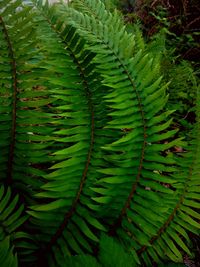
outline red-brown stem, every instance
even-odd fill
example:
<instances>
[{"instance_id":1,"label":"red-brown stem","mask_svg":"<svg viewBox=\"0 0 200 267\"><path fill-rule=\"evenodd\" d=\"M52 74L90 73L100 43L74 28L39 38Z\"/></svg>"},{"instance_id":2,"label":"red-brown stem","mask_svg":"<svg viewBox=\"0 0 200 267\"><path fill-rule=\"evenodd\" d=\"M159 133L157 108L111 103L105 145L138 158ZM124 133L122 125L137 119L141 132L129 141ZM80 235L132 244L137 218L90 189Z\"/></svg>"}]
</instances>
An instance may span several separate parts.
<instances>
[{"instance_id":1,"label":"red-brown stem","mask_svg":"<svg viewBox=\"0 0 200 267\"><path fill-rule=\"evenodd\" d=\"M12 46L8 32L5 24L2 17L0 17L0 22L3 28L3 32L5 36L6 41L8 46L11 62L10 62L12 69L13 90L13 101L12 118L11 135L11 139L9 151L9 155L7 169L7 183L10 184L12 183L12 171L13 167L14 151L15 147L16 131L16 121L17 101L17 75L16 62Z\"/></svg>"}]
</instances>

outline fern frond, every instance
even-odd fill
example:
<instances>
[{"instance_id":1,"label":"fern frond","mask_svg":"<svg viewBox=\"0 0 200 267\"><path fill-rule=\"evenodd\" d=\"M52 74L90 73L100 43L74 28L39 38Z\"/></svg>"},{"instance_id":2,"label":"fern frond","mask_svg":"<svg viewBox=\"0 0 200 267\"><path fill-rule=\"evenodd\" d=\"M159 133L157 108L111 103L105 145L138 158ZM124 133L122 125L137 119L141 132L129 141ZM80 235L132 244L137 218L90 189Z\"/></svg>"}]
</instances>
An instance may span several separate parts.
<instances>
[{"instance_id":1,"label":"fern frond","mask_svg":"<svg viewBox=\"0 0 200 267\"><path fill-rule=\"evenodd\" d=\"M177 179L173 177L169 178L170 173L176 171L176 163L174 159L164 157L161 153L176 143L160 144L159 142L172 137L177 131L165 132L172 120L165 121L168 115L161 115L160 113L166 102L165 91L165 86L159 89L160 83L160 79L155 71L150 79L142 80L146 73L152 73L153 66L151 59L148 55L144 56L138 63L137 55L128 61L124 53L125 47L122 49L118 42L120 39L123 44L127 43L127 35L123 28L118 35L109 23L98 21L93 17L68 9L68 13L72 20L70 23L77 28L77 32L83 36L87 36L87 40L92 51L96 52L95 62L98 64L98 70L104 78L104 84L109 86L115 90L106 96L109 108L113 109L112 116L116 118L112 120L105 127L109 129L129 129L128 133L120 139L108 146L104 146L104 149L111 154L106 158L113 168L105 168L98 171L104 174L104 178L98 181L98 187L93 188L94 192L99 192L100 196L93 199L98 203L104 204L101 211L104 215L104 219L111 214L117 216L120 205L121 207L121 212L116 221L110 227L111 233L122 226L118 233L121 239L127 231L131 234L131 243L136 249L145 244L149 247L148 236L153 237L157 230L165 220L164 216L158 216L157 212L151 209L149 212L143 206L141 196L148 201L151 195L151 205L162 209L161 200L163 196L166 200L165 205L166 212L174 202L175 205L178 193L176 186ZM125 196L128 189L130 193L123 207L120 202ZM115 82L110 77L110 69L115 75ZM167 188L162 183L170 183L173 189ZM125 104L121 104L124 93L124 99L130 99ZM151 192L147 193L145 192L149 185ZM120 159L125 152L125 161ZM113 151L119 154L112 157ZM108 40L107 33L112 37ZM138 151L140 151L140 160L138 157ZM133 149L137 152L134 157ZM116 189L115 184L118 185L118 192ZM148 100L144 99L150 94ZM169 173L165 176L161 173ZM135 113L130 113L132 109ZM120 167L124 166L123 171ZM148 218L145 216L148 212ZM130 109L133 104L134 108ZM122 120L121 115L125 118ZM116 77L120 73L119 78ZM121 109L124 113L120 113ZM135 179L133 183L133 176Z\"/></svg>"},{"instance_id":2,"label":"fern frond","mask_svg":"<svg viewBox=\"0 0 200 267\"><path fill-rule=\"evenodd\" d=\"M20 226L27 220L29 216L24 214L24 206L23 204L18 207L19 196L17 194L13 199L11 194L11 190L9 187L6 191L4 186L0 186L0 213L1 229L2 227L0 239L3 240L6 236L7 234L10 235Z\"/></svg>"},{"instance_id":3,"label":"fern frond","mask_svg":"<svg viewBox=\"0 0 200 267\"><path fill-rule=\"evenodd\" d=\"M25 213L25 209L24 205L20 201L19 195L13 195L10 187L6 188L2 185L0 188L0 226L1 230L0 237L1 242L0 249L0 253L3 253L3 257L0 258L1 266L6 266L7 263L12 264L8 266L16 266L17 262L23 262L27 260L27 257L30 261L33 257L32 252L36 247L34 238L25 231L27 231L26 227L29 216ZM11 255L14 248L15 254ZM21 250L23 247L24 255ZM16 253L18 254L16 257Z\"/></svg>"},{"instance_id":4,"label":"fern frond","mask_svg":"<svg viewBox=\"0 0 200 267\"><path fill-rule=\"evenodd\" d=\"M63 228L67 223L79 200L79 196L85 181L93 145L94 118L92 108L90 92L85 90L88 86L86 79L82 79L93 74L89 67L87 68L90 55L82 53L78 59L83 62L82 69L76 65L80 65L77 59L75 65L73 62L74 58L69 48L67 52L62 44L55 38L56 34L51 32L37 42L38 51L29 50L24 66L19 70L20 89L17 96L18 103L23 107L21 113L19 117L20 105L16 115L18 120L18 124L16 140L21 140L25 144L15 146L15 154L18 155L18 164L24 166L23 171L31 176L29 179L17 174L23 169L19 168L15 168L14 173L22 182L30 185L24 188L27 192L31 185L36 191L43 183L45 178L47 180L57 179L55 185L51 182L43 186L46 192L38 194L36 197L49 199L56 198L56 200L40 206L35 206L36 211L46 210L48 214L42 215L42 220L39 224L42 233L39 238L48 242L50 236L50 247L54 244L63 232ZM48 219L52 216L51 212L56 209L55 216L59 213L58 221L54 230L51 226L47 227L44 217ZM97 239L90 229L89 229L81 215L79 220L82 226L81 231L96 241ZM43 27L41 23L42 35L51 28L47 22ZM78 240L91 251L90 247L84 239L78 236ZM32 24L35 26L45 20L40 18L34 19ZM59 68L56 68L58 62L53 60L58 54L63 58L59 62ZM28 90L23 89L32 87L32 84L37 87L38 93ZM19 49L16 61L22 64L21 60L22 56ZM92 223L97 225L97 227L102 227L95 218L91 218ZM97 86L91 81L90 85L97 91ZM55 39L52 47L48 46L49 41ZM74 239L70 232L66 231L69 238ZM80 42L80 49L75 53L79 54L82 48L82 44ZM72 250L77 248L80 245L72 245ZM77 189L81 179L80 189L77 194ZM65 182L66 176L68 176L68 186ZM84 69L84 77L79 76ZM42 166L50 166L49 171ZM33 220L34 225L38 226L38 222ZM40 86L41 79L46 82ZM35 57L28 58L33 52ZM33 197L33 193L30 191L29 196ZM64 192L61 200L60 192ZM78 179L74 185L75 177ZM37 29L34 33L38 36ZM23 109L27 106L26 113ZM28 99L33 97L35 101ZM87 127L91 124L91 130ZM74 171L74 163L77 167ZM90 219L88 214L86 221ZM9 36L13 37L11 31ZM88 98L90 102L88 109ZM9 24L9 17L6 22ZM81 135L77 130L81 130ZM75 240L72 244L77 244ZM40 96L42 99L35 98ZM66 193L67 187L69 194ZM76 218L80 216L77 213ZM16 23L20 23L20 19ZM67 134L67 138L63 137Z\"/></svg>"},{"instance_id":5,"label":"fern frond","mask_svg":"<svg viewBox=\"0 0 200 267\"><path fill-rule=\"evenodd\" d=\"M17 255L13 253L13 248L10 244L10 239L11 238L7 237L6 238L0 241L0 263L2 267L10 266L11 267L16 267L18 266L18 262Z\"/></svg>"},{"instance_id":6,"label":"fern frond","mask_svg":"<svg viewBox=\"0 0 200 267\"><path fill-rule=\"evenodd\" d=\"M137 262L135 262L133 255L124 250L124 247L115 239L104 234L103 233L100 240L99 253L99 257L98 255L99 260L103 267L104 266L116 266L121 267L125 266L128 267L132 267L137 266ZM107 249L108 247L109 249L109 250Z\"/></svg>"},{"instance_id":7,"label":"fern frond","mask_svg":"<svg viewBox=\"0 0 200 267\"><path fill-rule=\"evenodd\" d=\"M48 125L48 120L51 115L46 112L43 106L52 103L53 99L49 95L41 81L38 77L38 61L41 61L36 48L35 50L36 39L36 35L32 18L31 7L23 6L20 1L12 1L7 4L1 12L1 25L2 31L8 52L7 58L10 62L10 79L1 89L1 99L3 102L3 107L7 108L5 116L9 118L6 129L9 134L4 144L3 155L4 168L0 171L6 173L6 183L13 184L20 190L25 191L29 191L29 199L31 190L24 185L28 184L37 189L41 183L38 178L37 182L34 178L40 176L42 172L36 165L41 163L42 156L46 154L40 150L47 147L51 140L45 133L39 130L41 124ZM47 145L42 145L37 141L48 141ZM1 132L1 139L3 140L4 132ZM12 17L9 13L8 10L12 10ZM5 93L7 87L9 91ZM3 118L4 113L0 114ZM20 166L24 166L23 170Z\"/></svg>"},{"instance_id":8,"label":"fern frond","mask_svg":"<svg viewBox=\"0 0 200 267\"><path fill-rule=\"evenodd\" d=\"M74 79L70 85L67 79L63 82L71 89L61 90L51 90L60 103L64 102L57 108L59 116L65 116L69 119L63 122L65 124L59 124L60 129L54 132L55 139L58 143L57 148L52 158L56 163L51 166L49 170L49 174L42 176L47 182L41 187L42 191L35 195L41 200L45 198L54 199L47 204L32 206L29 212L34 218L32 221L34 225L39 226L41 232L38 238L43 240L46 244L40 251L42 256L45 250L46 252L54 251L54 246L61 243L68 254L86 251L92 252L91 246L87 240L88 239L93 243L98 241L98 237L94 234L94 230L101 230L105 231L105 227L102 226L88 208L91 204L90 198L96 193L87 189L102 175L96 173L97 166L103 166L104 162L100 148L108 138L107 144L113 139L112 132L104 136L104 132L103 127L107 118L102 118L101 113L107 109L103 103L99 102L99 99L107 88L102 86L98 75L94 70L94 64L90 62L94 55L90 52L84 49L84 42L75 32L73 28L69 27L63 27L61 23L57 23L56 16L52 10L56 7L49 8L47 4L43 10L44 16L39 15L40 19L41 35L45 37L44 32L48 27L48 42L51 38L52 48L51 55L55 53L56 41L59 38L65 46L66 52L74 61L65 66L64 72L71 73L71 67L74 71ZM50 223L55 216L57 218L56 222ZM50 26L53 31L50 35ZM58 254L56 261L59 260ZM85 190L85 183L87 186Z\"/></svg>"},{"instance_id":9,"label":"fern frond","mask_svg":"<svg viewBox=\"0 0 200 267\"><path fill-rule=\"evenodd\" d=\"M62 259L62 261L59 266L78 266L76 267L85 266L92 266L96 267L105 266L110 267L114 266L121 267L127 266L125 267L131 267L136 266L136 263L135 263L131 254L126 252L121 244L116 240L115 239L104 234L102 234L100 238L100 244L98 252L98 257L95 258L95 257L88 254L85 254L77 256L66 257Z\"/></svg>"},{"instance_id":10,"label":"fern frond","mask_svg":"<svg viewBox=\"0 0 200 267\"><path fill-rule=\"evenodd\" d=\"M161 138L154 136L153 139L150 136L153 134L161 132L165 130L169 125L170 121L161 125L156 126L152 124L152 122L148 123L149 120L151 120L151 115L152 117L156 114L155 108L152 114L147 106L149 102L144 100L144 104L143 104L145 112L143 113L148 117L142 122L147 121L147 130L148 134L143 135L147 135L147 141L145 140L144 144L142 151L142 157L143 165L140 160L139 166L143 166L144 170L139 169L138 177L136 173L136 183L133 184L132 190L124 207L120 216L124 216L127 212L128 216L127 221L136 222L136 225L133 227L127 226L127 223L123 222L125 231L133 232L134 236L139 242L148 244L148 235L152 232L150 231L156 232L156 229L164 222L166 217L163 216L157 217L155 215L152 209L149 216L157 219L149 224L149 230L147 229L145 234L141 234L145 232L144 228L147 228L147 222L143 217L146 215L147 211L146 209L141 210L141 201L138 207L135 203L133 206L134 213L137 214L138 218L137 220L131 212L127 211L128 207L130 210L130 206L132 199L133 195L136 193L137 196L136 187L139 181L139 186L141 189L138 188L137 191L142 190L145 192L144 188L150 186L151 190L159 191L159 195L165 195L165 198L171 198L173 191L168 188L165 188L161 183L166 183L170 182L174 188L173 190L176 190L176 186L173 185L177 180L160 175L163 172L173 172L177 169L173 167L175 166L169 167L171 165L175 165L175 161L172 159L167 159L161 156L160 152L165 149L173 145L173 143L167 145L160 145L162 144L157 145L156 142L172 137L176 131L161 134ZM129 168L128 172L122 171L124 172L118 172L116 166L127 166L119 164L120 156L118 157L118 161L116 161L116 157L112 158L112 156L109 157L113 160L110 163L115 163L115 168L111 169L112 168L100 170L101 172L107 175L106 177L101 180L102 191L98 188L93 190L102 194L104 194L98 198L93 199L100 203L105 203L104 198L106 202L106 195L111 192L111 187L107 186L107 184L111 184L113 188L113 184L115 183L119 184L129 180L128 176L124 181L124 176L132 174ZM102 46L100 50L100 37L98 36L96 41L94 40L95 36L99 34L96 32L92 33L93 27L96 31L97 27L97 22L95 26L94 18L90 18L85 15L80 14L81 20L78 21L78 13L74 11L73 24L74 27L75 16L77 20L80 24L76 26L81 35L81 31L80 29L82 25L84 34L87 29L88 33L87 37L89 37L91 33L92 36L90 40L91 42L95 43L94 50L95 52L100 53L101 51L101 61L102 59L103 51L104 45L105 47L106 40L102 41ZM160 96L162 96L166 88L161 88L160 91L154 93L151 86L150 92L148 92L152 94L152 100L159 99L156 106L162 107L165 103L164 98L161 102ZM136 133L128 133L126 137L122 137L124 138L120 142L124 144L129 141L129 148L130 146L130 141L132 137L135 143L136 139ZM147 66L143 73L139 77L140 71L142 72L139 67L138 74L136 70L136 75L135 79L137 84L137 74L138 76L138 85L143 84L142 83L140 78L144 76L144 73L148 73L148 68L147 60L146 63L143 59L145 65ZM120 125L120 121L115 120L108 123L114 126L106 126L112 129L112 127L116 129L121 128L128 128L128 125L124 126ZM112 86L110 80L109 81L110 83L107 82L106 79L108 75L105 69L105 59L101 69L101 71L106 85ZM111 93L111 97L108 94L109 100L108 102L113 102L109 99L116 97L115 103L122 101L122 97L118 95L118 101L115 93ZM119 146L119 150L112 146L109 151L116 151L121 152L121 147L119 141L115 142L115 147L118 145ZM157 164L152 164L153 158L155 159L157 158L159 159ZM108 107L115 108L120 108L120 106L116 104ZM143 91L141 88L141 95L143 96L142 100L144 99L144 95L142 95L145 87L144 85ZM155 200L157 193L151 192ZM119 223L122 217L119 217L117 224L119 228ZM146 149L146 143L149 143L150 147ZM116 194L116 187L115 189L115 193L119 198L119 190ZM174 204L176 201L176 197L172 197ZM153 151L155 153L154 157L150 158ZM156 208L157 207L161 206L157 201ZM97 64L101 65L100 58ZM123 175L123 180L120 179L120 175ZM133 247L138 247L137 242ZM151 176L152 182L148 181ZM108 52L109 48L109 45L106 47ZM124 196L120 196L122 197L118 199L124 199ZM106 51L106 55L104 59L106 58L108 53ZM135 159L136 165L137 167L138 163ZM118 210L118 206L116 204L116 210ZM106 211L110 214L110 209ZM140 182L139 180L140 176L142 178ZM165 205L169 207L166 201ZM103 207L104 211L106 209L104 205ZM159 107L157 112L161 112L160 111ZM120 63L122 64L122 59L119 57L121 59ZM149 97L149 101L151 101L151 97ZM156 169L158 173L154 173ZM112 174L110 178L107 176ZM109 204L105 206L109 208ZM167 168L166 166L167 163L169 165ZM88 24L90 20L91 25ZM112 60L115 59L113 55ZM117 114L113 112L112 115ZM102 33L103 31L103 25L102 27ZM154 88L155 92L156 90L155 86ZM134 121L131 118L130 121ZM143 155L145 150L145 156ZM159 163L165 163L165 165ZM142 197L145 197L144 193ZM143 235L143 241L141 240ZM113 52L112 49L109 50ZM110 63L110 68L112 66ZM116 89L116 84L114 87ZM137 129L138 127L140 125L137 125ZM128 148L127 152L130 150ZM149 153L149 158L147 157ZM128 164L129 162L127 157ZM162 120L158 123L162 122ZM105 147L105 149L109 149ZM146 163L146 159L148 159L147 161ZM148 180L144 180L148 178ZM112 202L113 204L113 197ZM141 137L141 131L140 134ZM137 140L140 141L140 139ZM124 152L124 146L123 149ZM85 23L84 21L85 18ZM156 100L155 103L156 105ZM99 185L100 181L98 184ZM155 202L154 205L155 207ZM111 228L112 229L113 225ZM103 40L103 36L102 37ZM140 80L140 84L139 83ZM112 209L113 212L113 208Z\"/></svg>"},{"instance_id":11,"label":"fern frond","mask_svg":"<svg viewBox=\"0 0 200 267\"><path fill-rule=\"evenodd\" d=\"M166 97L159 98L164 95L165 87L163 87L158 91L160 78L152 75L150 79L142 81L141 77L146 73L151 72L152 66L152 62L147 54L139 63L140 54L127 62L126 56L124 51L119 44L118 39L122 44L127 43L127 35L123 28L120 33L117 35L113 28L105 22L105 26L91 18L76 11L69 10L69 15L73 15L73 21L77 22L77 31L81 34L81 28L83 28L83 32L88 31L88 37L91 42L91 49L101 54L101 56L97 55L94 60L99 64L98 70L104 78L103 82L113 88L113 92L105 97L108 105L113 111L111 115L114 119L106 124L106 128L118 130L121 129L129 128L130 132L125 136L122 137L121 141L125 143L129 139L137 137L137 131L134 133L133 129L138 128L141 134L143 131L143 138L139 141L142 146L142 151L141 159L144 152L144 148L147 144L146 140L148 135L150 136L156 132L161 132L167 128L170 122L156 127L151 121L156 113L159 113L166 101ZM115 71L115 81L113 81L108 74L111 70ZM107 40L106 32L112 36L116 35L115 39ZM117 119L122 113L124 117L128 115L127 120ZM126 104L121 104L123 97L129 99ZM146 102L145 97L147 94L151 94L150 100ZM101 67L102 61L102 55L103 57L104 66ZM155 101L155 105L152 109L152 101ZM115 145L119 144L119 140L112 145ZM115 59L115 65L112 63ZM136 117L133 120L131 116ZM146 128L149 123L149 129ZM99 31L95 31L97 30L99 25ZM135 113L137 113L138 119L137 118ZM90 39L89 36L93 36ZM123 110L121 114L120 111ZM107 61L105 66L106 59Z\"/></svg>"},{"instance_id":12,"label":"fern frond","mask_svg":"<svg viewBox=\"0 0 200 267\"><path fill-rule=\"evenodd\" d=\"M151 247L144 246L138 250L138 254L142 256L146 264L150 262L152 258L162 258L166 255L171 260L175 262L182 262L182 256L179 250L185 251L188 255L192 256L187 244L191 244L187 233L191 232L199 236L200 226L199 221L200 217L199 210L200 206L199 203L200 195L199 193L200 163L199 159L200 147L199 137L200 123L199 111L200 105L199 89L197 89L197 94L196 115L197 115L195 127L193 131L193 139L187 148L188 152L179 160L180 171L174 175L178 182L177 187L177 201L176 201L173 209L170 209L170 211L166 217L167 218L161 227L157 231L156 235L153 236L150 241Z\"/></svg>"},{"instance_id":13,"label":"fern frond","mask_svg":"<svg viewBox=\"0 0 200 267\"><path fill-rule=\"evenodd\" d=\"M102 22L106 21L110 21L113 20L113 15L114 15L116 23L122 27L124 26L122 16L121 18L119 12L116 10L111 14L106 6L109 3L104 3L104 1L79 0L74 0L76 1L73 1L71 6L76 10L95 18L97 20Z\"/></svg>"}]
</instances>

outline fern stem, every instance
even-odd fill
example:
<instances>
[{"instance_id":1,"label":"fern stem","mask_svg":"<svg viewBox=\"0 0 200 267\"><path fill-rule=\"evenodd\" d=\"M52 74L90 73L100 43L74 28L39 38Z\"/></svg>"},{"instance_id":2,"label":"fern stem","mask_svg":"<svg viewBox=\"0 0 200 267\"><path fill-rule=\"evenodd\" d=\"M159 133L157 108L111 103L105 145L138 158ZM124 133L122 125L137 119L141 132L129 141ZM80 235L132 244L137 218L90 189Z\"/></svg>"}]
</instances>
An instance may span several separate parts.
<instances>
[{"instance_id":1,"label":"fern stem","mask_svg":"<svg viewBox=\"0 0 200 267\"><path fill-rule=\"evenodd\" d=\"M14 53L10 39L7 29L2 17L0 15L0 22L3 28L3 31L8 47L11 60L10 65L11 63L12 70L13 90L13 102L12 117L11 136L11 141L9 151L9 155L7 167L7 183L10 184L12 183L12 174L13 164L14 154L16 135L16 125L17 99L17 90L18 92L17 85L17 76L16 61L14 55Z\"/></svg>"}]
</instances>

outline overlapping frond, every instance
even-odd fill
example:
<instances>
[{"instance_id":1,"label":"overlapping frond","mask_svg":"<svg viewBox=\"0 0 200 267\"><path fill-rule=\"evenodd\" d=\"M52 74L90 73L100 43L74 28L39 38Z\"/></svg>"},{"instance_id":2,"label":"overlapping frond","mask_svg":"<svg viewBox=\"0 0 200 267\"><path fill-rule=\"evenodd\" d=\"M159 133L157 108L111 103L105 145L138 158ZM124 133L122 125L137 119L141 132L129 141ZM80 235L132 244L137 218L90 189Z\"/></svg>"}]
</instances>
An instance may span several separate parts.
<instances>
[{"instance_id":1,"label":"overlapping frond","mask_svg":"<svg viewBox=\"0 0 200 267\"><path fill-rule=\"evenodd\" d=\"M139 52L134 58L127 59L127 55L131 55L133 49L134 43L130 43L130 49L125 45L131 41L131 36L127 34L124 28L120 29L118 34L112 25L116 25L114 16L112 21L101 21L73 10L67 9L72 18L72 25L76 26L78 32L84 36L87 34L87 41L96 54L95 61L98 65L98 70L104 78L103 82L114 90L105 96L107 104L112 110L112 120L105 125L105 129L114 129L117 131L125 130L121 138L104 148L111 153L107 158L108 162L115 167L113 168L98 170L111 177L104 177L102 181L103 185L115 183L120 184L120 175L123 175L122 183L126 183L127 187L133 188L132 182L135 176L135 182L140 179L144 158L144 153L148 151L149 154L155 152L154 161L159 152L167 148L171 145L153 144L170 137L176 132L164 133L157 139L152 137L153 134L163 132L169 125L171 121L163 122L166 118L168 114L160 115L155 121L155 115L159 113L166 101L165 93L165 87L159 88L161 79L152 71L158 66L152 66L152 62L148 55L145 55ZM160 172L165 171L173 171L173 167L162 166L162 162L167 160L160 155L158 162L154 166L146 163L146 173L150 169L155 170L157 165ZM152 73L147 77L141 79L146 73ZM116 167L122 166L126 166L121 170ZM112 159L112 151L116 155ZM168 160L169 164L173 164L173 161ZM121 157L123 152L126 157ZM147 94L151 96L146 99ZM128 99L126 103L122 101ZM133 147L130 146L133 141ZM114 78L109 74L113 74ZM135 149L135 157L133 151ZM124 198L123 196L119 201Z\"/></svg>"},{"instance_id":2,"label":"overlapping frond","mask_svg":"<svg viewBox=\"0 0 200 267\"><path fill-rule=\"evenodd\" d=\"M199 113L200 101L199 94L199 89L197 90L196 113L196 123L192 135L192 139L187 148L187 153L178 159L180 171L174 174L177 181L177 185L175 185L177 193L175 205L171 207L166 215L164 223L157 231L150 241L151 247L143 246L138 250L138 254L142 256L146 264L148 265L154 257L159 261L159 258L163 258L164 255L169 257L173 262L182 262L182 254L180 253L180 249L189 255L192 256L187 244L190 244L190 239L187 232L191 232L199 236L200 225L199 222L200 217L199 212L200 207L199 202L200 197L199 192L199 173L200 168L199 155Z\"/></svg>"},{"instance_id":3,"label":"overlapping frond","mask_svg":"<svg viewBox=\"0 0 200 267\"><path fill-rule=\"evenodd\" d=\"M60 39L56 38L56 33L51 30L51 24L48 18L44 18L38 15L31 22L30 27L24 31L19 31L19 35L33 28L36 35L41 37L29 50L21 49L16 49L18 42L18 35L13 35L12 28L19 28L19 23L25 23L16 10L16 25L10 27L10 17L6 18L6 24L9 29L10 42L17 67L16 83L18 86L14 92L14 104L19 106L12 119L15 127L12 149L18 164L24 168L17 168L15 162L11 161L13 169L7 169L15 175L13 180L18 182L23 189L29 192L29 197L40 198L40 206L33 206L34 211L38 212L36 218L40 217L39 228L41 233L38 239L48 243L50 247L55 243L58 237L62 234L63 228L67 223L78 203L87 174L94 142L94 113L91 93L89 87L94 91L98 89L98 79L93 72L93 68L89 64L92 53L80 53L83 45L76 36L69 40L77 43L77 47L71 45L74 51L70 50L70 41L67 49L60 43ZM86 234L97 240L94 234L89 230L81 214L80 218L82 225L86 225ZM57 216L57 222L54 227L46 222ZM43 183L42 191L35 196L30 189L37 191ZM32 221L32 228L38 229L38 219ZM67 234L73 241L73 237L68 230ZM49 203L41 205L44 198ZM30 46L31 38L26 41ZM41 25L40 29L36 28L39 23ZM25 172L26 177L23 176L21 172ZM23 183L29 185L23 188ZM83 247L86 242L83 237ZM23 36L24 43L27 36ZM74 57L75 51L78 56ZM36 15L35 10L32 15ZM52 45L48 45L50 40ZM94 218L92 223L96 222ZM59 60L55 59L59 56Z\"/></svg>"},{"instance_id":4,"label":"overlapping frond","mask_svg":"<svg viewBox=\"0 0 200 267\"><path fill-rule=\"evenodd\" d=\"M112 129L125 129L126 134L120 139L103 148L111 154L105 157L113 168L100 169L99 171L105 175L102 179L98 181L98 185L92 189L101 195L94 199L97 203L101 203L102 210L101 211L105 218L110 216L113 221L116 213L117 218L110 227L110 233L114 232L119 228L119 235L122 240L125 234L129 231L130 239L130 243L134 248L139 250L140 246L150 246L149 237L153 238L157 230L161 228L166 218L159 212L162 211L169 215L172 207L176 205L179 194L176 184L180 180L169 174L176 171L176 163L175 159L166 156L165 151L179 142L178 140L172 142L164 143L164 140L168 140L176 134L176 130L166 131L172 121L167 119L171 112L160 113L166 102L165 87L160 85L161 79L158 75L158 71L159 66L153 66L151 57L140 52L137 53L134 58L127 60L127 54L124 55L125 51L130 55L134 48L127 49L127 34L123 28L118 34L112 25L116 25L115 20L106 20L104 16L104 21L100 20L101 16L96 19L96 15L79 13L69 8L65 11L71 16L71 22L68 16L68 22L74 26L79 34L85 37L90 48L96 53L95 61L98 65L98 70L104 78L103 83L114 89L111 93L105 96L107 104L113 110L110 114L114 119L108 122L105 128ZM120 202L126 198L128 188L131 191L124 205ZM141 78L151 73L150 77ZM127 98L130 102L122 103ZM121 204L121 214L118 213ZM114 79L110 76L111 72L114 76ZM170 187L164 186L170 183ZM157 209L153 209L156 205Z\"/></svg>"},{"instance_id":5,"label":"overlapping frond","mask_svg":"<svg viewBox=\"0 0 200 267\"><path fill-rule=\"evenodd\" d=\"M0 235L0 250L1 256L0 260L1 266L18 266L18 262L26 261L27 257L32 257L32 251L37 247L34 243L34 239L27 233L23 231L29 217L25 212L25 207L20 201L19 194L13 194L10 187L6 188L2 185L0 188L0 230L1 228Z\"/></svg>"},{"instance_id":6,"label":"overlapping frond","mask_svg":"<svg viewBox=\"0 0 200 267\"><path fill-rule=\"evenodd\" d=\"M124 261L128 261L131 266L144 265L151 266L152 262L160 263L167 258L175 262L182 262L182 250L190 256L188 231L199 234L199 186L200 150L198 134L200 129L199 106L199 94L197 100L197 120L192 143L186 148L189 152L179 158L169 151L173 146L184 145L181 138L175 139L176 130L171 127L171 111L166 108L168 97L166 93L167 84L163 84L160 72L160 57L148 52L137 26L133 35L127 32L118 13L109 13L101 0L74 0L72 7L62 4L51 6L41 0L33 1L30 6L18 1L2 0L0 4L0 91L0 168L1 182L12 186L15 191L19 191L24 205L19 205L18 197L11 197L10 189L1 188L2 193L0 221L7 230L1 232L1 247L5 246L4 255L10 254L10 266L17 266L15 251L19 254L19 263L50 266L86 265L87 259L89 265L124 266ZM103 242L100 238L103 231L114 237L103 236ZM110 256L109 249L117 253ZM89 255L98 255L96 260ZM122 261L118 256L123 254ZM24 210L29 214L24 216Z\"/></svg>"},{"instance_id":7,"label":"overlapping frond","mask_svg":"<svg viewBox=\"0 0 200 267\"><path fill-rule=\"evenodd\" d=\"M63 68L63 73L67 74L63 83L70 88L59 90L53 90L54 96L59 99L59 106L56 108L60 111L59 116L63 116L65 120L63 125L59 124L59 129L53 133L58 144L57 150L53 155L53 159L57 162L49 168L49 174L42 176L47 181L41 188L42 191L36 195L40 200L40 205L32 206L29 212L35 218L32 222L40 228L41 234L38 239L42 239L47 243L41 248L40 255L48 254L57 244L61 247L55 260L59 264L59 254L68 251L68 254L86 251L93 252L90 244L98 241L98 237L94 234L94 230L106 230L91 212L91 196L95 194L92 190L87 189L102 175L96 172L96 168L105 165L100 147L113 138L113 132L106 134L103 128L107 120L105 104L98 101L105 94L104 91L110 89L102 86L100 77L94 70L95 64L90 61L95 56L91 52L84 49L84 45L85 41L79 37L73 28L61 23L58 19L54 11L54 7L50 8L46 5L43 9L39 19L41 32L45 39L48 37L55 49L55 43L58 38L65 45L65 49L73 61ZM72 68L74 71L74 76L71 85L68 78ZM47 204L41 205L43 198L54 199ZM42 32L43 29L49 27L48 35ZM52 224L50 220L56 217L58 219ZM49 253L49 258L49 262L54 262ZM51 56L56 52L51 51ZM104 111L104 117L101 115Z\"/></svg>"},{"instance_id":8,"label":"overlapping frond","mask_svg":"<svg viewBox=\"0 0 200 267\"><path fill-rule=\"evenodd\" d=\"M27 191L27 202L31 195L31 191L39 188L41 184L41 175L43 174L42 165L48 161L49 147L52 143L52 139L49 135L52 130L49 124L53 125L53 115L48 112L48 105L52 104L54 100L50 95L46 85L41 77L46 74L40 69L38 64L42 64L42 56L37 47L37 39L33 19L33 14L30 7L22 5L21 1L11 2L6 0L4 7L1 11L1 21L2 35L6 44L7 54L7 61L9 66L10 78L6 81L1 88L1 98L4 102L3 107L7 109L5 114L1 112L6 124L6 129L8 133L2 154L1 154L3 162L5 162L3 171L6 175L6 182L11 183L17 188L22 191ZM1 140L4 141L4 133L2 131ZM12 16L9 14L12 9ZM51 123L48 122L52 117ZM47 128L44 130L44 126Z\"/></svg>"}]
</instances>

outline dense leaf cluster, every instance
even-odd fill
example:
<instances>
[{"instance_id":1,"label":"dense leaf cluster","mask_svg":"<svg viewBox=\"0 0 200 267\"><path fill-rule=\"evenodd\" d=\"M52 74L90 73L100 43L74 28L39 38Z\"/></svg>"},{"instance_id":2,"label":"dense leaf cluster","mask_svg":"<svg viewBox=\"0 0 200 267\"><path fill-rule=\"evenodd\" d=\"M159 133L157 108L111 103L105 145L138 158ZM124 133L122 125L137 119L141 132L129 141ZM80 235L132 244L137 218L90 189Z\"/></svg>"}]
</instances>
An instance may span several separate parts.
<instances>
[{"instance_id":1,"label":"dense leaf cluster","mask_svg":"<svg viewBox=\"0 0 200 267\"><path fill-rule=\"evenodd\" d=\"M99 0L74 0L70 6L63 4L51 6L41 1L30 1L24 5L21 0L0 0L0 173L0 266L78 266L150 266L170 260L178 263L183 261L183 252L192 256L189 248L191 244L188 232L199 234L199 226L200 142L198 134L200 130L200 97L197 91L197 120L192 133L191 142L187 144L180 138L174 138L178 130L171 128L173 110L169 110L166 105L168 98L166 91L168 84L163 83L160 71L160 56L148 50L137 28L133 34L128 33L119 14L115 11L111 13L105 9L103 2ZM179 156L170 152L176 146L184 146L187 151Z\"/></svg>"}]
</instances>

